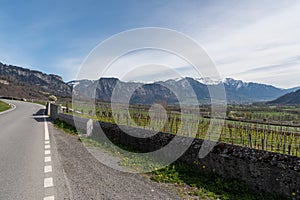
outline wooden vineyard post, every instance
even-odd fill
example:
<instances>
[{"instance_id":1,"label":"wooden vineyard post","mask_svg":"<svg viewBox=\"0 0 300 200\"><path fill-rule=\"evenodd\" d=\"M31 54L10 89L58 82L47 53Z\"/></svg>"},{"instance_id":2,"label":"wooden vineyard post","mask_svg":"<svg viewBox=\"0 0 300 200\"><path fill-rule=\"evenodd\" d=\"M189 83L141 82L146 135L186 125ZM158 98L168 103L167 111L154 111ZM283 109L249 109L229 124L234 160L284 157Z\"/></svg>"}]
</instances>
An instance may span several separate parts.
<instances>
[{"instance_id":1,"label":"wooden vineyard post","mask_svg":"<svg viewBox=\"0 0 300 200\"><path fill-rule=\"evenodd\" d=\"M210 137L208 137L210 141L211 135L211 131L208 130L208 135Z\"/></svg>"},{"instance_id":2,"label":"wooden vineyard post","mask_svg":"<svg viewBox=\"0 0 300 200\"><path fill-rule=\"evenodd\" d=\"M221 130L221 137L225 138L224 139L224 141L228 141L226 140L228 139L226 134L227 124L225 119L224 125Z\"/></svg>"},{"instance_id":3,"label":"wooden vineyard post","mask_svg":"<svg viewBox=\"0 0 300 200\"><path fill-rule=\"evenodd\" d=\"M281 145L279 144L282 144L282 140L283 134L282 129L282 125L281 125L279 130L279 134L277 134L278 138L281 138L277 140L278 144L277 147L278 145L278 150L280 153L281 149L280 150Z\"/></svg>"},{"instance_id":4,"label":"wooden vineyard post","mask_svg":"<svg viewBox=\"0 0 300 200\"><path fill-rule=\"evenodd\" d=\"M169 119L167 117L164 128L164 132L167 132L168 122L169 124Z\"/></svg>"},{"instance_id":5,"label":"wooden vineyard post","mask_svg":"<svg viewBox=\"0 0 300 200\"><path fill-rule=\"evenodd\" d=\"M236 143L237 139L237 134L236 136L237 132L236 123L234 123L234 140Z\"/></svg>"},{"instance_id":6,"label":"wooden vineyard post","mask_svg":"<svg viewBox=\"0 0 300 200\"><path fill-rule=\"evenodd\" d=\"M252 141L251 136L251 127L248 123L246 130L246 135L245 133L246 139L248 135L248 145L251 149L252 148L251 139Z\"/></svg>"},{"instance_id":7,"label":"wooden vineyard post","mask_svg":"<svg viewBox=\"0 0 300 200\"><path fill-rule=\"evenodd\" d=\"M172 123L172 119L170 113L169 115L169 121L168 132L171 133L172 133L172 128L171 130Z\"/></svg>"},{"instance_id":8,"label":"wooden vineyard post","mask_svg":"<svg viewBox=\"0 0 300 200\"><path fill-rule=\"evenodd\" d=\"M275 133L278 133L275 135L274 146L276 151L279 151L278 144L280 132L279 133L279 128L277 127L275 127ZM276 149L276 145L277 143L277 147Z\"/></svg>"},{"instance_id":9,"label":"wooden vineyard post","mask_svg":"<svg viewBox=\"0 0 300 200\"><path fill-rule=\"evenodd\" d=\"M178 121L176 116L174 117L175 119L175 134L177 134L178 130Z\"/></svg>"},{"instance_id":10,"label":"wooden vineyard post","mask_svg":"<svg viewBox=\"0 0 300 200\"><path fill-rule=\"evenodd\" d=\"M202 124L202 129L201 134L204 134L204 119L203 117Z\"/></svg>"},{"instance_id":11,"label":"wooden vineyard post","mask_svg":"<svg viewBox=\"0 0 300 200\"><path fill-rule=\"evenodd\" d=\"M265 150L266 152L267 148L267 144L266 131L264 127L263 128L263 142L262 147L263 145L263 150Z\"/></svg>"},{"instance_id":12,"label":"wooden vineyard post","mask_svg":"<svg viewBox=\"0 0 300 200\"><path fill-rule=\"evenodd\" d=\"M279 135L278 133L277 140L277 151L281 152L280 151L280 145L282 141L282 136L281 134L279 139Z\"/></svg>"},{"instance_id":13,"label":"wooden vineyard post","mask_svg":"<svg viewBox=\"0 0 300 200\"><path fill-rule=\"evenodd\" d=\"M197 128L196 132L196 134L195 138L200 138L200 123L201 123L199 119ZM176 124L177 124L177 123L176 122ZM177 131L177 128L176 129Z\"/></svg>"},{"instance_id":14,"label":"wooden vineyard post","mask_svg":"<svg viewBox=\"0 0 300 200\"><path fill-rule=\"evenodd\" d=\"M257 143L258 129L258 121L256 124L255 131L255 135L254 148L257 148Z\"/></svg>"},{"instance_id":15,"label":"wooden vineyard post","mask_svg":"<svg viewBox=\"0 0 300 200\"><path fill-rule=\"evenodd\" d=\"M154 126L155 128L155 124L154 124L156 120L156 119L154 116L151 120L150 118L150 122L152 131L156 130L155 129ZM149 127L150 127L150 126L149 125Z\"/></svg>"},{"instance_id":16,"label":"wooden vineyard post","mask_svg":"<svg viewBox=\"0 0 300 200\"><path fill-rule=\"evenodd\" d=\"M232 128L230 126L229 131L230 135L230 139L232 146L234 143L233 144L232 132Z\"/></svg>"},{"instance_id":17,"label":"wooden vineyard post","mask_svg":"<svg viewBox=\"0 0 300 200\"><path fill-rule=\"evenodd\" d=\"M292 150L291 146L292 147L290 143L288 146L288 154L291 155L291 148Z\"/></svg>"},{"instance_id":18,"label":"wooden vineyard post","mask_svg":"<svg viewBox=\"0 0 300 200\"><path fill-rule=\"evenodd\" d=\"M66 113L69 113L69 104L67 100L66 105Z\"/></svg>"},{"instance_id":19,"label":"wooden vineyard post","mask_svg":"<svg viewBox=\"0 0 300 200\"><path fill-rule=\"evenodd\" d=\"M294 140L295 146L295 155L298 156L297 154L298 152L297 153L298 149L298 145L297 142L298 138L299 137L295 136L295 142ZM297 133L296 132L296 134L297 134Z\"/></svg>"},{"instance_id":20,"label":"wooden vineyard post","mask_svg":"<svg viewBox=\"0 0 300 200\"><path fill-rule=\"evenodd\" d=\"M268 120L268 132L267 133L270 137L271 135L271 141L270 148L272 152L273 150L273 133L271 131L270 127L270 123Z\"/></svg>"},{"instance_id":21,"label":"wooden vineyard post","mask_svg":"<svg viewBox=\"0 0 300 200\"><path fill-rule=\"evenodd\" d=\"M221 142L224 137L225 127L225 124L221 129L220 138L220 140Z\"/></svg>"},{"instance_id":22,"label":"wooden vineyard post","mask_svg":"<svg viewBox=\"0 0 300 200\"><path fill-rule=\"evenodd\" d=\"M273 142L274 138L274 131L273 130L271 131L270 129L271 139L271 151L273 151L273 147L274 141Z\"/></svg>"},{"instance_id":23,"label":"wooden vineyard post","mask_svg":"<svg viewBox=\"0 0 300 200\"><path fill-rule=\"evenodd\" d=\"M249 139L249 147L252 148L253 148L252 145L252 136L250 131L248 135Z\"/></svg>"},{"instance_id":24,"label":"wooden vineyard post","mask_svg":"<svg viewBox=\"0 0 300 200\"><path fill-rule=\"evenodd\" d=\"M283 154L286 154L286 134L284 132L284 139L283 150Z\"/></svg>"},{"instance_id":25,"label":"wooden vineyard post","mask_svg":"<svg viewBox=\"0 0 300 200\"><path fill-rule=\"evenodd\" d=\"M239 122L239 126L240 138L240 142L242 145L243 141L243 135L242 130L244 129L241 128L241 124Z\"/></svg>"},{"instance_id":26,"label":"wooden vineyard post","mask_svg":"<svg viewBox=\"0 0 300 200\"><path fill-rule=\"evenodd\" d=\"M241 133L242 145L243 147L245 144L245 142L242 131L245 131L246 133L246 127L247 126L243 125Z\"/></svg>"},{"instance_id":27,"label":"wooden vineyard post","mask_svg":"<svg viewBox=\"0 0 300 200\"><path fill-rule=\"evenodd\" d=\"M189 124L187 123L186 127L187 129L187 137L190 137L191 135L191 134L190 130L191 132Z\"/></svg>"},{"instance_id":28,"label":"wooden vineyard post","mask_svg":"<svg viewBox=\"0 0 300 200\"><path fill-rule=\"evenodd\" d=\"M174 133L173 131L174 121L174 117L172 117L171 127L171 131L169 132Z\"/></svg>"},{"instance_id":29,"label":"wooden vineyard post","mask_svg":"<svg viewBox=\"0 0 300 200\"><path fill-rule=\"evenodd\" d=\"M141 111L142 110L138 109L138 118L137 119L138 123L138 127L141 127L142 125L142 118Z\"/></svg>"},{"instance_id":30,"label":"wooden vineyard post","mask_svg":"<svg viewBox=\"0 0 300 200\"><path fill-rule=\"evenodd\" d=\"M257 143L257 149L260 149L261 139L261 135L259 131L260 128L258 124L257 129L258 140Z\"/></svg>"}]
</instances>

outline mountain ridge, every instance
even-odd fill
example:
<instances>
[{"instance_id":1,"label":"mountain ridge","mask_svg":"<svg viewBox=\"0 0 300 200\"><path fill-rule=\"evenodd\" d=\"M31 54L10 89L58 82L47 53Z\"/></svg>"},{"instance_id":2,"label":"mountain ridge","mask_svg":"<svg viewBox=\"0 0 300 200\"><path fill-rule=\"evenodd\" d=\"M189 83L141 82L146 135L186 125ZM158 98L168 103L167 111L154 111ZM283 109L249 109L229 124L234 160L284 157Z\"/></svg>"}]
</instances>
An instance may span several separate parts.
<instances>
[{"instance_id":1,"label":"mountain ridge","mask_svg":"<svg viewBox=\"0 0 300 200\"><path fill-rule=\"evenodd\" d=\"M292 92L286 94L272 101L268 102L268 104L277 104L284 105L282 104L287 105L293 105L300 104L300 88L299 90Z\"/></svg>"},{"instance_id":2,"label":"mountain ridge","mask_svg":"<svg viewBox=\"0 0 300 200\"><path fill-rule=\"evenodd\" d=\"M259 83L249 82L245 82L238 80L228 78L225 82L206 85L193 78L187 77L182 79L174 80L170 79L166 81L159 81L151 83L131 82L124 82L116 78L102 78L98 80L93 81L89 80L91 86L87 87L79 86L81 81L81 80L76 81L77 82L76 87L81 87L83 95L91 94L91 91L87 90L89 88L97 91L96 96L99 100L108 101L112 94L113 88L116 83L117 82L122 85L124 91L120 91L121 93L126 91L133 90L124 86L124 85L128 84L132 86L138 87L147 86L142 89L148 88L150 91L149 85L157 86L159 84L167 87L176 92L176 90L186 98L192 98L193 93L186 89L184 84L189 84L194 91L196 95L199 100L205 100L208 102L210 97L208 87L212 88L222 86L219 84L223 84L226 92L227 98L228 103L242 103L265 102L273 100L281 96L297 89L297 87L288 89L277 88L273 86ZM103 85L112 80L110 79L114 80L114 84L109 87L104 88ZM74 85L74 81L71 81L67 84ZM153 91L157 97L157 91L155 92ZM133 94L138 95L138 91ZM142 103L148 103L146 102L141 100ZM99 83L97 87L97 82L101 82ZM148 90L146 93L150 94ZM126 96L125 92L122 94ZM88 80L84 80L85 83ZM103 95L103 94L105 94L105 99Z\"/></svg>"},{"instance_id":3,"label":"mountain ridge","mask_svg":"<svg viewBox=\"0 0 300 200\"><path fill-rule=\"evenodd\" d=\"M212 88L217 87L223 84L226 92L228 103L241 103L266 102L274 100L286 94L294 91L300 87L285 89L278 88L270 85L252 82L246 82L229 78L219 81L213 81L208 78L194 78L188 77L175 80L159 81L151 83L131 82L125 82L113 77L107 78L101 78L97 80L76 80L68 82L64 82L60 76L52 74L47 74L38 71L0 63L0 96L10 96L24 98L29 98L46 99L51 94L55 95L62 98L71 98L73 93L80 92L82 96L91 97L96 93L96 99L103 101L110 101L114 88L118 82L124 90L119 93L123 95L122 99L129 98L126 92L131 91L133 97L129 100L133 103L150 103L147 98L154 100L161 101L165 98L167 103L173 103L178 101L178 97L189 101L196 97L201 102L209 103L210 97L208 87ZM175 91L179 94L171 94ZM187 86L194 90L187 89ZM136 91L132 89L137 89Z\"/></svg>"},{"instance_id":4,"label":"mountain ridge","mask_svg":"<svg viewBox=\"0 0 300 200\"><path fill-rule=\"evenodd\" d=\"M8 96L21 98L36 99L42 99L44 100L48 98L48 96L52 94L63 98L67 98L71 96L71 89L63 80L60 76L53 74L46 74L42 72L36 70L32 70L16 66L0 63L0 96Z\"/></svg>"}]
</instances>

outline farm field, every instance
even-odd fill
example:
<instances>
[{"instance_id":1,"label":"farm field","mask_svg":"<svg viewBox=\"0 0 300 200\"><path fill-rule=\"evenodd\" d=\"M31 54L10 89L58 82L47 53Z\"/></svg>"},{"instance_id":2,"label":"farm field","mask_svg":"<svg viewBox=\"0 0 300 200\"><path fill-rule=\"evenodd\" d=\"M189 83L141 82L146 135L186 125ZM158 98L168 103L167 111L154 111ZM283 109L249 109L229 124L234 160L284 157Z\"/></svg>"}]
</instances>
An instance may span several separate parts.
<instances>
[{"instance_id":1,"label":"farm field","mask_svg":"<svg viewBox=\"0 0 300 200\"><path fill-rule=\"evenodd\" d=\"M185 110L183 115L178 106L165 106L166 112L158 110L151 112L151 107L146 105L131 105L129 109L120 104L112 111L110 103L102 102L98 102L94 109L90 106L83 104L78 104L74 110L76 115L87 117L97 120L124 125L138 127L145 129L164 132L197 138L205 139L211 139L215 137L214 130L220 130L219 141L235 145L245 146L246 147L296 156L300 156L300 107L281 107L261 105L229 105L228 107L225 121L218 119L210 120L210 106L204 106L200 107L200 115L194 113L192 108L189 110ZM214 125L214 129L209 129L212 121ZM70 108L64 110L70 112Z\"/></svg>"}]
</instances>

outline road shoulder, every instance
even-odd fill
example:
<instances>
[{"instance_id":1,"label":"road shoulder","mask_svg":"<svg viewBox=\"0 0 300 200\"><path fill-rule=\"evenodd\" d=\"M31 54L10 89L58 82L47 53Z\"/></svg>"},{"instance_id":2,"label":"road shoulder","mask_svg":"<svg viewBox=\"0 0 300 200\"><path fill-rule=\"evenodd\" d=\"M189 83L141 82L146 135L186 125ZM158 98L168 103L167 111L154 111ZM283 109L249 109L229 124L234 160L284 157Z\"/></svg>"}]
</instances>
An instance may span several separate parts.
<instances>
[{"instance_id":1,"label":"road shoulder","mask_svg":"<svg viewBox=\"0 0 300 200\"><path fill-rule=\"evenodd\" d=\"M78 139L78 137L66 133L56 128L51 124L49 124L49 130L55 144L62 170L66 179L65 184L69 194L72 198L70 199L155 199L180 199L179 197L171 192L160 184L153 182L138 174L127 173L112 169L104 165L91 155L82 143Z\"/></svg>"}]
</instances>

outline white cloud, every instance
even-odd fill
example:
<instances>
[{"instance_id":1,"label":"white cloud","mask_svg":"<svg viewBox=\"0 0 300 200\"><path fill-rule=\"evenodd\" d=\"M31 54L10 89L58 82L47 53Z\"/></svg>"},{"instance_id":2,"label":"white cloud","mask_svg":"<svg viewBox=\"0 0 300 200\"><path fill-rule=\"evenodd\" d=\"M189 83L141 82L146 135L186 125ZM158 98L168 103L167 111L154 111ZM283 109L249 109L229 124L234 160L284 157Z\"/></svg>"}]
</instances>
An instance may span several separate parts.
<instances>
[{"instance_id":1,"label":"white cloud","mask_svg":"<svg viewBox=\"0 0 300 200\"><path fill-rule=\"evenodd\" d=\"M297 1L220 1L211 3L193 2L189 4L175 3L171 6L167 4L154 14L160 16L161 20L161 25L181 31L196 39L207 51L209 55L215 62L222 77L232 77L249 81L255 81L267 83L282 87L290 87L300 85L298 78L290 79L296 75L300 76L299 64L287 65L287 58L295 57L300 55L300 3ZM273 66L281 64L281 70L271 68L259 72L250 70L264 66ZM278 76L275 80L274 76Z\"/></svg>"},{"instance_id":2,"label":"white cloud","mask_svg":"<svg viewBox=\"0 0 300 200\"><path fill-rule=\"evenodd\" d=\"M296 57L300 55L300 25L300 4L298 4L281 11L277 13L258 20L254 23L240 29L238 29L214 42L208 42L206 46L210 56L214 59L220 72L224 76L234 76L249 81L267 82L278 86L287 87L295 86L300 84L298 79L290 80L292 75L297 74L300 76L299 63L294 63L294 65L287 65L287 58ZM267 70L258 72L250 70L263 66L269 66L272 65L283 65L279 74L277 69L270 68ZM278 77L274 80L274 76Z\"/></svg>"},{"instance_id":3,"label":"white cloud","mask_svg":"<svg viewBox=\"0 0 300 200\"><path fill-rule=\"evenodd\" d=\"M300 55L300 3L296 1L222 1L212 3L194 2L187 3L177 2L162 4L160 9L150 15L148 19L140 19L141 21L152 22L156 25L181 31L192 37L201 45L205 48L209 55L215 62L222 77L231 77L248 81L256 81L275 85L281 87L291 87L300 85L299 81L300 71L297 59L292 62L288 59L295 58ZM184 76L197 76L185 61L175 56L162 53L145 52L135 54L127 55L121 58L106 72L105 76L124 77L128 72L132 73L130 77L134 79L142 78L146 79L145 75L152 76L153 80L165 77L165 79L172 78L170 74L161 69L149 69L150 65L146 64L163 65L175 69ZM69 79L75 76L83 59L79 58L69 58L64 58L55 66L61 66L68 74L64 75ZM86 74L93 75L94 79L99 78L99 74L90 69ZM134 70L134 68L141 65L148 65L144 70ZM85 49L92 46L80 43L77 47L78 49L83 45ZM88 40L89 44L95 43L96 39ZM82 39L82 41L87 41L87 39ZM111 54L108 50L107 54Z\"/></svg>"}]
</instances>

